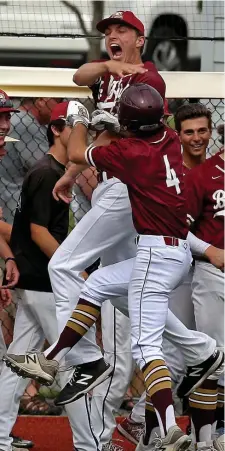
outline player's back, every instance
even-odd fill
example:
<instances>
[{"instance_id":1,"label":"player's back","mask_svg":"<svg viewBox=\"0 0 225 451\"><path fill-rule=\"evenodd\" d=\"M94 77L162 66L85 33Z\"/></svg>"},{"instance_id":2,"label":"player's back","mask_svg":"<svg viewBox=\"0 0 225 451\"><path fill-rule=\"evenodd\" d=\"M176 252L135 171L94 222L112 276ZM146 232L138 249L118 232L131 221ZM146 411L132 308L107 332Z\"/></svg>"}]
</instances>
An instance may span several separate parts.
<instances>
[{"instance_id":1,"label":"player's back","mask_svg":"<svg viewBox=\"0 0 225 451\"><path fill-rule=\"evenodd\" d=\"M183 239L187 236L186 213L183 173L182 158L180 142L177 134L169 128L163 127L158 133L153 136L142 139L129 139L131 148L132 183L128 184L128 188L132 206L133 206L133 216L135 227L140 234L168 235Z\"/></svg>"}]
</instances>

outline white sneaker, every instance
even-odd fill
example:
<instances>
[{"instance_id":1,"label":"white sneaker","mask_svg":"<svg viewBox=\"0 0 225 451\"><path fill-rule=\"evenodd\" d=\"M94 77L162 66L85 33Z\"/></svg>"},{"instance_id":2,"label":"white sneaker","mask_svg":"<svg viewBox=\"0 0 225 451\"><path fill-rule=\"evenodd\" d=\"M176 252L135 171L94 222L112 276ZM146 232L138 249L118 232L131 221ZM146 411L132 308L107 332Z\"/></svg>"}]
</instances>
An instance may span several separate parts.
<instances>
[{"instance_id":1,"label":"white sneaker","mask_svg":"<svg viewBox=\"0 0 225 451\"><path fill-rule=\"evenodd\" d=\"M53 384L59 365L56 360L47 360L44 355L44 354L39 352L35 353L30 353L22 355L6 354L3 358L7 366L11 368L11 370L24 378L31 378L37 381L41 384L49 386Z\"/></svg>"},{"instance_id":2,"label":"white sneaker","mask_svg":"<svg viewBox=\"0 0 225 451\"><path fill-rule=\"evenodd\" d=\"M198 442L196 445L196 450L199 451L215 451L215 449L212 441L208 442Z\"/></svg>"},{"instance_id":3,"label":"white sneaker","mask_svg":"<svg viewBox=\"0 0 225 451\"><path fill-rule=\"evenodd\" d=\"M225 449L225 434L223 434L219 436L213 441L213 444L214 448L218 451L224 451Z\"/></svg>"},{"instance_id":4,"label":"white sneaker","mask_svg":"<svg viewBox=\"0 0 225 451\"><path fill-rule=\"evenodd\" d=\"M162 449L166 451L184 451L189 448L191 442L191 438L185 434L184 435L183 431L176 425L170 428L165 438L158 437L151 442L147 445L143 445L143 435L141 438L136 448L136 451L152 451L158 449Z\"/></svg>"}]
</instances>

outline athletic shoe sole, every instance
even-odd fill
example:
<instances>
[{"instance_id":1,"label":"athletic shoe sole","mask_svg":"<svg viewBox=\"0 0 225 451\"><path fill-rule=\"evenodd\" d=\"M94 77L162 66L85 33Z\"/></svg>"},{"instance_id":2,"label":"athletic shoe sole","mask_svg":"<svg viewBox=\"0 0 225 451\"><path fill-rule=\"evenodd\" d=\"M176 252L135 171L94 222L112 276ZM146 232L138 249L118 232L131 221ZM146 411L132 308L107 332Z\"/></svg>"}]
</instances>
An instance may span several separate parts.
<instances>
[{"instance_id":1,"label":"athletic shoe sole","mask_svg":"<svg viewBox=\"0 0 225 451\"><path fill-rule=\"evenodd\" d=\"M119 431L122 436L123 436L131 442L136 445L139 443L137 440L124 429L123 428L121 424L118 424L117 426L117 430Z\"/></svg>"},{"instance_id":2,"label":"athletic shoe sole","mask_svg":"<svg viewBox=\"0 0 225 451\"><path fill-rule=\"evenodd\" d=\"M31 378L33 379L42 385L51 386L54 381L54 378L50 375L46 373L40 368L38 371L30 369L29 372L25 367L24 369L23 364L20 364L16 362L8 356L3 356L3 360L10 369L19 376L23 378Z\"/></svg>"},{"instance_id":3,"label":"athletic shoe sole","mask_svg":"<svg viewBox=\"0 0 225 451\"><path fill-rule=\"evenodd\" d=\"M95 381L86 388L80 391L70 398L64 401L59 401L58 402L57 397L55 401L54 400L55 405L60 406L61 406L74 402L74 401L79 399L92 390L97 386L106 380L113 372L113 368L111 366L105 370Z\"/></svg>"},{"instance_id":4,"label":"athletic shoe sole","mask_svg":"<svg viewBox=\"0 0 225 451\"><path fill-rule=\"evenodd\" d=\"M224 356L222 352L220 352L217 359L214 363L207 371L207 372L202 375L201 379L200 379L194 384L190 390L183 395L184 394L180 395L179 392L179 388L178 386L177 392L178 396L182 398L182 397L187 396L194 392L205 380L221 366L224 360Z\"/></svg>"}]
</instances>

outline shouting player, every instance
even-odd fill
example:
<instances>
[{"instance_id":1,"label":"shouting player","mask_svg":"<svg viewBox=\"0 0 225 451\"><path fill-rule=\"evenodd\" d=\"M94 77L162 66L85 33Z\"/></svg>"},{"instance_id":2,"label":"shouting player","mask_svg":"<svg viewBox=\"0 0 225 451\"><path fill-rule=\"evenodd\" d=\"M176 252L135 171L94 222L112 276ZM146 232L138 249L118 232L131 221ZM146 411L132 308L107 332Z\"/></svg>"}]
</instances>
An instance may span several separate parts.
<instances>
[{"instance_id":1,"label":"shouting player","mask_svg":"<svg viewBox=\"0 0 225 451\"><path fill-rule=\"evenodd\" d=\"M92 208L77 225L51 260L49 270L52 286L55 296L59 331L62 331L73 309L78 301L81 288L84 282L80 273L100 257L103 266L115 263L136 256L135 237L136 233L133 226L129 199L126 186L109 171L100 173L100 182L92 198ZM165 93L165 84L162 78L158 73L153 63L142 63L141 54L145 39L144 25L131 11L120 11L98 24L97 28L105 34L106 49L109 55L109 61L88 63L77 70L73 80L79 85L87 85L92 87L94 98L98 109L106 108L107 112L115 112L115 105L123 90L128 86L138 82L143 82L155 87L164 99ZM102 315L104 352L113 368L112 376L92 393L91 420L96 438L91 432L85 436L85 447L90 451L97 451L99 439L103 443L107 442L115 425L113 411L119 408L123 399L133 371L133 364L130 347L130 326L128 320L117 310L112 308L110 303L106 303L103 308ZM69 364L79 365L91 360L102 364L101 353L96 350L95 335L95 329L91 328L84 339L85 351L81 348L80 359L77 358L78 354L73 351L68 358ZM88 407L88 402L83 401L83 406L79 404L79 412L84 411L77 419L76 445L77 449L83 449L84 445L83 431L90 427ZM67 191L75 182L77 173L83 168L75 166L68 170L54 191L56 198L64 187ZM96 366L86 368L85 373L90 375L90 371L96 371ZM100 128L104 128L104 116ZM108 376L108 366L105 370ZM82 107L80 112L82 116Z\"/></svg>"}]
</instances>

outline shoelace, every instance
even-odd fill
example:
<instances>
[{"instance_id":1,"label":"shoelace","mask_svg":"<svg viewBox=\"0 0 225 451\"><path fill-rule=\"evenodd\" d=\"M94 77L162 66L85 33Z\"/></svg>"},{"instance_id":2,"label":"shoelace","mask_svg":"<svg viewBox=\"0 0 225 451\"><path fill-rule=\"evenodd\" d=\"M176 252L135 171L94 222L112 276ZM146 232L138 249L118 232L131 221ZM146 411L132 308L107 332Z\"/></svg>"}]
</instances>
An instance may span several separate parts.
<instances>
[{"instance_id":1,"label":"shoelace","mask_svg":"<svg viewBox=\"0 0 225 451\"><path fill-rule=\"evenodd\" d=\"M68 383L69 385L73 386L76 381L78 376L80 372L80 366L76 366L78 367L75 367L73 375Z\"/></svg>"}]
</instances>

